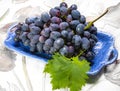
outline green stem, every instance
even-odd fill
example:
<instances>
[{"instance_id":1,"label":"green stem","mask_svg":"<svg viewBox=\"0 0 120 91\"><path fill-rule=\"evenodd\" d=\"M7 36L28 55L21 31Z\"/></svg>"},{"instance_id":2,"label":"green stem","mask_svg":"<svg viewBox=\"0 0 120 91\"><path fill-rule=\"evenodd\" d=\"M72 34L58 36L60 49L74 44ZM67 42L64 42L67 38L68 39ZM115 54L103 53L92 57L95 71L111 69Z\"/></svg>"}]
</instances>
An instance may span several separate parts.
<instances>
[{"instance_id":1,"label":"green stem","mask_svg":"<svg viewBox=\"0 0 120 91\"><path fill-rule=\"evenodd\" d=\"M108 11L108 8L104 13L92 21L88 23L88 25L83 29L85 30L90 28L93 24L95 22L105 15Z\"/></svg>"}]
</instances>

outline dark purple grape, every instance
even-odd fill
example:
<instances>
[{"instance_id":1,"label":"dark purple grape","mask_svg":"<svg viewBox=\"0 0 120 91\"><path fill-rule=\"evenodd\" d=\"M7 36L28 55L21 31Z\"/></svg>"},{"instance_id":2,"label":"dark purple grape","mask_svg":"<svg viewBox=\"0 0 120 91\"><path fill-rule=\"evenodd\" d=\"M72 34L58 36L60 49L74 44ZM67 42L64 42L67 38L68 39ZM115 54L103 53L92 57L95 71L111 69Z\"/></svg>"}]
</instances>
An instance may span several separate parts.
<instances>
[{"instance_id":1,"label":"dark purple grape","mask_svg":"<svg viewBox=\"0 0 120 91\"><path fill-rule=\"evenodd\" d=\"M67 40L69 42L71 42L73 35L74 37L74 33L75 32L71 31L68 33Z\"/></svg>"},{"instance_id":2,"label":"dark purple grape","mask_svg":"<svg viewBox=\"0 0 120 91\"><path fill-rule=\"evenodd\" d=\"M64 40L61 38L59 38L55 40L54 43L54 48L56 48L58 50L62 47L64 46Z\"/></svg>"},{"instance_id":3,"label":"dark purple grape","mask_svg":"<svg viewBox=\"0 0 120 91\"><path fill-rule=\"evenodd\" d=\"M39 40L40 35L34 35L32 39L31 40L32 43L36 44Z\"/></svg>"},{"instance_id":4,"label":"dark purple grape","mask_svg":"<svg viewBox=\"0 0 120 91\"><path fill-rule=\"evenodd\" d=\"M46 12L45 12L41 14L41 18L43 22L47 23L50 19L50 15Z\"/></svg>"},{"instance_id":5,"label":"dark purple grape","mask_svg":"<svg viewBox=\"0 0 120 91\"><path fill-rule=\"evenodd\" d=\"M36 47L37 46L33 45L31 46L30 47L30 52L35 52L36 51Z\"/></svg>"},{"instance_id":6,"label":"dark purple grape","mask_svg":"<svg viewBox=\"0 0 120 91\"><path fill-rule=\"evenodd\" d=\"M34 23L38 18L39 17L33 16L35 17L30 17L26 18L25 23L28 24Z\"/></svg>"},{"instance_id":7,"label":"dark purple grape","mask_svg":"<svg viewBox=\"0 0 120 91\"><path fill-rule=\"evenodd\" d=\"M43 28L44 23L41 18L39 18L35 21L35 25L41 28Z\"/></svg>"},{"instance_id":8,"label":"dark purple grape","mask_svg":"<svg viewBox=\"0 0 120 91\"><path fill-rule=\"evenodd\" d=\"M94 26L93 25L90 29L90 33L95 34L96 36L97 32L97 28Z\"/></svg>"},{"instance_id":9,"label":"dark purple grape","mask_svg":"<svg viewBox=\"0 0 120 91\"><path fill-rule=\"evenodd\" d=\"M50 46L48 47L52 47L53 46L53 42L55 42L51 39L49 38L45 41L45 45Z\"/></svg>"},{"instance_id":10,"label":"dark purple grape","mask_svg":"<svg viewBox=\"0 0 120 91\"><path fill-rule=\"evenodd\" d=\"M91 48L95 46L96 42L96 41L90 38L89 40L90 42L90 46Z\"/></svg>"},{"instance_id":11,"label":"dark purple grape","mask_svg":"<svg viewBox=\"0 0 120 91\"><path fill-rule=\"evenodd\" d=\"M74 50L75 51L73 46L69 46L68 49L69 58L70 56L71 58L74 54Z\"/></svg>"},{"instance_id":12,"label":"dark purple grape","mask_svg":"<svg viewBox=\"0 0 120 91\"><path fill-rule=\"evenodd\" d=\"M87 60L90 61L93 59L95 55L94 52L90 51L88 51L85 56L86 56Z\"/></svg>"},{"instance_id":13,"label":"dark purple grape","mask_svg":"<svg viewBox=\"0 0 120 91\"><path fill-rule=\"evenodd\" d=\"M82 40L82 49L88 50L90 47L90 41L85 37L83 37Z\"/></svg>"},{"instance_id":14,"label":"dark purple grape","mask_svg":"<svg viewBox=\"0 0 120 91\"><path fill-rule=\"evenodd\" d=\"M55 40L61 36L60 32L54 31L53 30L50 34L50 38Z\"/></svg>"},{"instance_id":15,"label":"dark purple grape","mask_svg":"<svg viewBox=\"0 0 120 91\"><path fill-rule=\"evenodd\" d=\"M90 32L86 31L84 31L84 37L87 37L89 39L91 35Z\"/></svg>"},{"instance_id":16,"label":"dark purple grape","mask_svg":"<svg viewBox=\"0 0 120 91\"><path fill-rule=\"evenodd\" d=\"M77 5L76 4L72 4L70 7L70 10L76 10L77 9Z\"/></svg>"},{"instance_id":17,"label":"dark purple grape","mask_svg":"<svg viewBox=\"0 0 120 91\"><path fill-rule=\"evenodd\" d=\"M98 39L97 36L93 34L91 34L91 38L94 39L97 43Z\"/></svg>"},{"instance_id":18,"label":"dark purple grape","mask_svg":"<svg viewBox=\"0 0 120 91\"><path fill-rule=\"evenodd\" d=\"M60 12L62 16L66 16L68 13L68 9L66 7L62 6L60 9Z\"/></svg>"},{"instance_id":19,"label":"dark purple grape","mask_svg":"<svg viewBox=\"0 0 120 91\"><path fill-rule=\"evenodd\" d=\"M25 40L24 44L23 42L24 46L29 46L30 44L30 40L28 39L26 40Z\"/></svg>"},{"instance_id":20,"label":"dark purple grape","mask_svg":"<svg viewBox=\"0 0 120 91\"><path fill-rule=\"evenodd\" d=\"M53 7L58 10L60 10L60 7L58 6Z\"/></svg>"},{"instance_id":21,"label":"dark purple grape","mask_svg":"<svg viewBox=\"0 0 120 91\"><path fill-rule=\"evenodd\" d=\"M32 34L31 32L27 34L27 37L30 39L32 39L34 35L35 34Z\"/></svg>"},{"instance_id":22,"label":"dark purple grape","mask_svg":"<svg viewBox=\"0 0 120 91\"><path fill-rule=\"evenodd\" d=\"M84 33L84 26L85 28L84 24L79 24L78 26L77 24L76 30L76 34L79 34L80 35Z\"/></svg>"},{"instance_id":23,"label":"dark purple grape","mask_svg":"<svg viewBox=\"0 0 120 91\"><path fill-rule=\"evenodd\" d=\"M86 19L84 15L81 15L80 20L81 23L85 23L86 21Z\"/></svg>"},{"instance_id":24,"label":"dark purple grape","mask_svg":"<svg viewBox=\"0 0 120 91\"><path fill-rule=\"evenodd\" d=\"M44 52L45 51L49 51L51 47L49 46L44 44L43 47Z\"/></svg>"},{"instance_id":25,"label":"dark purple grape","mask_svg":"<svg viewBox=\"0 0 120 91\"><path fill-rule=\"evenodd\" d=\"M21 32L21 29L16 28L15 33L16 35L20 35L22 31L23 32L22 30Z\"/></svg>"},{"instance_id":26,"label":"dark purple grape","mask_svg":"<svg viewBox=\"0 0 120 91\"><path fill-rule=\"evenodd\" d=\"M80 23L79 20L74 20L70 22L70 27L75 30L78 24Z\"/></svg>"},{"instance_id":27,"label":"dark purple grape","mask_svg":"<svg viewBox=\"0 0 120 91\"><path fill-rule=\"evenodd\" d=\"M58 51L55 49L57 48L51 47L49 53L51 54L53 54Z\"/></svg>"},{"instance_id":28,"label":"dark purple grape","mask_svg":"<svg viewBox=\"0 0 120 91\"><path fill-rule=\"evenodd\" d=\"M59 52L60 54L64 56L68 56L69 52L67 51L69 50L68 46L65 46L61 48Z\"/></svg>"},{"instance_id":29,"label":"dark purple grape","mask_svg":"<svg viewBox=\"0 0 120 91\"><path fill-rule=\"evenodd\" d=\"M72 39L72 43L76 46L80 46L81 42L82 41L80 36L78 35L74 35Z\"/></svg>"},{"instance_id":30,"label":"dark purple grape","mask_svg":"<svg viewBox=\"0 0 120 91\"><path fill-rule=\"evenodd\" d=\"M41 35L45 37L49 37L50 33L50 29L48 28L43 28L45 29L41 31Z\"/></svg>"},{"instance_id":31,"label":"dark purple grape","mask_svg":"<svg viewBox=\"0 0 120 91\"><path fill-rule=\"evenodd\" d=\"M24 44L25 40L27 40L27 36L28 32L23 32L19 37L22 41Z\"/></svg>"},{"instance_id":32,"label":"dark purple grape","mask_svg":"<svg viewBox=\"0 0 120 91\"><path fill-rule=\"evenodd\" d=\"M58 31L60 27L59 26L58 24L50 24L50 27L52 31Z\"/></svg>"},{"instance_id":33,"label":"dark purple grape","mask_svg":"<svg viewBox=\"0 0 120 91\"><path fill-rule=\"evenodd\" d=\"M86 60L87 59L83 56L79 56L79 60L82 61L82 60Z\"/></svg>"},{"instance_id":34,"label":"dark purple grape","mask_svg":"<svg viewBox=\"0 0 120 91\"><path fill-rule=\"evenodd\" d=\"M54 16L51 18L51 22L54 23L60 24L61 21L63 21L59 18L55 16Z\"/></svg>"},{"instance_id":35,"label":"dark purple grape","mask_svg":"<svg viewBox=\"0 0 120 91\"><path fill-rule=\"evenodd\" d=\"M60 10L53 8L51 8L49 12L52 17L55 16L60 17Z\"/></svg>"},{"instance_id":36,"label":"dark purple grape","mask_svg":"<svg viewBox=\"0 0 120 91\"><path fill-rule=\"evenodd\" d=\"M14 40L16 42L18 42L20 40L19 37L21 35L15 35Z\"/></svg>"},{"instance_id":37,"label":"dark purple grape","mask_svg":"<svg viewBox=\"0 0 120 91\"><path fill-rule=\"evenodd\" d=\"M62 2L61 4L60 2L60 7L64 7L63 6L67 8L68 6L66 2Z\"/></svg>"},{"instance_id":38,"label":"dark purple grape","mask_svg":"<svg viewBox=\"0 0 120 91\"><path fill-rule=\"evenodd\" d=\"M70 25L66 22L61 22L60 25L59 25L61 30L64 30L68 28L69 26Z\"/></svg>"},{"instance_id":39,"label":"dark purple grape","mask_svg":"<svg viewBox=\"0 0 120 91\"><path fill-rule=\"evenodd\" d=\"M36 46L37 47L37 51L41 53L42 51L43 53L43 43L39 42L38 42Z\"/></svg>"},{"instance_id":40,"label":"dark purple grape","mask_svg":"<svg viewBox=\"0 0 120 91\"><path fill-rule=\"evenodd\" d=\"M71 15L69 14L66 19L67 22L71 22L73 20Z\"/></svg>"},{"instance_id":41,"label":"dark purple grape","mask_svg":"<svg viewBox=\"0 0 120 91\"><path fill-rule=\"evenodd\" d=\"M72 9L71 14L73 18L73 19L77 19L77 21L80 17L81 16L79 11L77 10L73 10Z\"/></svg>"},{"instance_id":42,"label":"dark purple grape","mask_svg":"<svg viewBox=\"0 0 120 91\"><path fill-rule=\"evenodd\" d=\"M26 32L30 29L29 28L28 24L25 24L25 23L21 26L21 30L25 32Z\"/></svg>"},{"instance_id":43,"label":"dark purple grape","mask_svg":"<svg viewBox=\"0 0 120 91\"><path fill-rule=\"evenodd\" d=\"M40 36L39 39L40 44L41 43L45 43L45 42L47 38L43 36Z\"/></svg>"},{"instance_id":44,"label":"dark purple grape","mask_svg":"<svg viewBox=\"0 0 120 91\"><path fill-rule=\"evenodd\" d=\"M31 28L30 26L30 32L33 34L39 34L41 30L40 28L36 26L32 26Z\"/></svg>"},{"instance_id":45,"label":"dark purple grape","mask_svg":"<svg viewBox=\"0 0 120 91\"><path fill-rule=\"evenodd\" d=\"M61 35L63 38L67 38L68 34L68 31L64 30L61 31Z\"/></svg>"}]
</instances>

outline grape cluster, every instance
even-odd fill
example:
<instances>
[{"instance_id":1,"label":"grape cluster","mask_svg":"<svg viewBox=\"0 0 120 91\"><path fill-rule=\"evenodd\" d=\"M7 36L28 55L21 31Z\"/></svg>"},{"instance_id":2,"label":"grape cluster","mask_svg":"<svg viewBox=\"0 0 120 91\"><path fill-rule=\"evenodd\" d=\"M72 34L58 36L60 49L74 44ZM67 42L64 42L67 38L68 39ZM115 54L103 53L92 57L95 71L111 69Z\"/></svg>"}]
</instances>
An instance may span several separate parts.
<instances>
[{"instance_id":1,"label":"grape cluster","mask_svg":"<svg viewBox=\"0 0 120 91\"><path fill-rule=\"evenodd\" d=\"M49 54L55 54L53 53L58 52L61 54L67 57L70 57L78 55L80 52L84 50L84 53L78 58L81 60L86 59L89 61L91 61L95 55L92 51L92 49L95 45L97 41L97 36L96 38L97 32L97 28L93 25L88 29L86 30L84 29L87 24L85 16L80 13L77 9L77 5L75 4L74 4L69 7L68 6L65 2L62 2L60 5L50 9L49 13L45 12L40 15L41 16L33 17L27 17L24 23L19 23L16 27L15 36L14 40L20 42L22 42L24 46L29 46L30 50L30 52L34 52L33 53L37 52Z\"/></svg>"}]
</instances>

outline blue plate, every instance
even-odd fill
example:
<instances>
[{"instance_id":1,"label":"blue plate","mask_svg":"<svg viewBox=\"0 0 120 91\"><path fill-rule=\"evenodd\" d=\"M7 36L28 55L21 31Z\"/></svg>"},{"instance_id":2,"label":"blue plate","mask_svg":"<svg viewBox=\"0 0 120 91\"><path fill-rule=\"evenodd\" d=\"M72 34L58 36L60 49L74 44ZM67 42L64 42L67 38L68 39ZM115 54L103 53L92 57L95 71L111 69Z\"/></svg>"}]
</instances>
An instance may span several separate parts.
<instances>
[{"instance_id":1,"label":"blue plate","mask_svg":"<svg viewBox=\"0 0 120 91\"><path fill-rule=\"evenodd\" d=\"M118 53L116 49L114 47L114 41L112 36L103 32L99 31L98 32L97 36L98 38L98 43L97 41L95 48L94 46L93 50L96 54L95 58L92 60L94 63L91 67L89 71L89 72L86 73L89 75L94 75L98 74L103 67L114 62L117 58L118 57ZM14 41L15 34L14 31L10 31L12 28L16 26L16 24L12 25L8 30L8 35L5 41L4 42L5 46L9 49L16 52L21 54L22 55L30 57L41 60L47 62L48 58L49 58L51 57L52 56L44 53L38 53L34 54L30 53L28 49L21 45L21 44Z\"/></svg>"}]
</instances>

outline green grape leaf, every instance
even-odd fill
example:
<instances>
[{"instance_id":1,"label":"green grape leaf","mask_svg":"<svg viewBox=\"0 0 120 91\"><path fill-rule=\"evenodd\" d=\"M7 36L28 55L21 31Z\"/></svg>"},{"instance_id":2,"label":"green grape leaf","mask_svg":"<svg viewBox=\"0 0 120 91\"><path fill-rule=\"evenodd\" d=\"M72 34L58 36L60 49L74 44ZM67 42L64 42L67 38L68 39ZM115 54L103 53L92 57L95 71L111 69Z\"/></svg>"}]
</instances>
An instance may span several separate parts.
<instances>
[{"instance_id":1,"label":"green grape leaf","mask_svg":"<svg viewBox=\"0 0 120 91\"><path fill-rule=\"evenodd\" d=\"M45 73L49 73L50 75L52 87L53 90L63 88L70 88L70 91L78 91L83 87L81 86L85 85L86 81L88 78L87 74L85 73L88 72L90 68L89 64L90 63L85 60L81 61L78 60L78 57L68 58L57 53L58 54L53 55L53 58L49 60L45 67L44 71Z\"/></svg>"}]
</instances>

